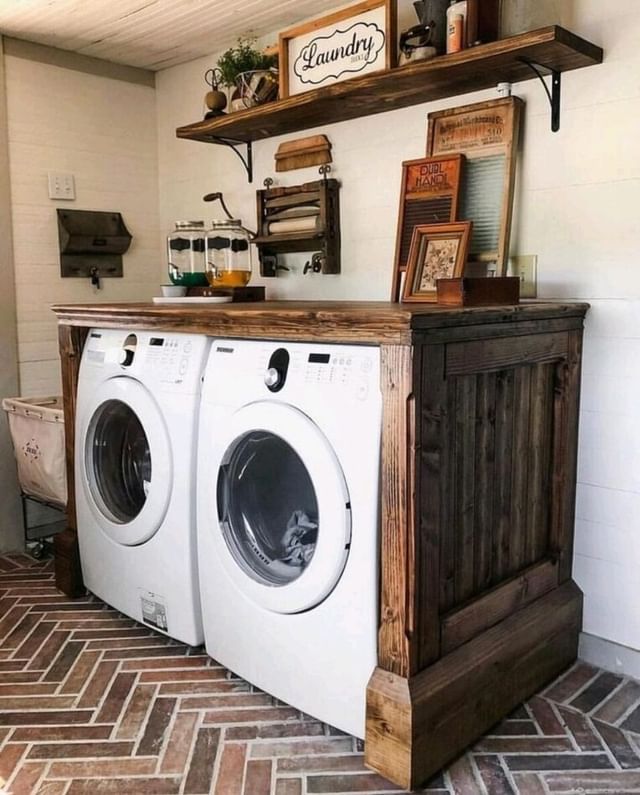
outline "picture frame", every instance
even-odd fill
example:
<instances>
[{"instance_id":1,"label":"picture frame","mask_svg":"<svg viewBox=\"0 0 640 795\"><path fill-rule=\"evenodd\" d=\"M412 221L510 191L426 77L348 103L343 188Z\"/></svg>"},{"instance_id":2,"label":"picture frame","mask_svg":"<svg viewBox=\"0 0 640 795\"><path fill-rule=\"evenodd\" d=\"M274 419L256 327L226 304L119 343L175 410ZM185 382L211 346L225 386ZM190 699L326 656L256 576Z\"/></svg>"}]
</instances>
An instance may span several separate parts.
<instances>
[{"instance_id":1,"label":"picture frame","mask_svg":"<svg viewBox=\"0 0 640 795\"><path fill-rule=\"evenodd\" d=\"M391 301L398 302L402 293L401 283L406 269L414 227L419 225L448 223L458 221L460 188L465 157L459 153L431 158L421 158L403 162L393 274L391 292Z\"/></svg>"},{"instance_id":2,"label":"picture frame","mask_svg":"<svg viewBox=\"0 0 640 795\"><path fill-rule=\"evenodd\" d=\"M454 223L418 225L414 228L408 262L403 287L402 302L437 302L437 280L441 278L459 278L463 276L469 247L473 223L468 221Z\"/></svg>"},{"instance_id":3,"label":"picture frame","mask_svg":"<svg viewBox=\"0 0 640 795\"><path fill-rule=\"evenodd\" d=\"M355 5L282 31L279 36L279 56L280 98L284 98L374 72L392 68L396 65L397 45L397 0L363 0Z\"/></svg>"}]
</instances>

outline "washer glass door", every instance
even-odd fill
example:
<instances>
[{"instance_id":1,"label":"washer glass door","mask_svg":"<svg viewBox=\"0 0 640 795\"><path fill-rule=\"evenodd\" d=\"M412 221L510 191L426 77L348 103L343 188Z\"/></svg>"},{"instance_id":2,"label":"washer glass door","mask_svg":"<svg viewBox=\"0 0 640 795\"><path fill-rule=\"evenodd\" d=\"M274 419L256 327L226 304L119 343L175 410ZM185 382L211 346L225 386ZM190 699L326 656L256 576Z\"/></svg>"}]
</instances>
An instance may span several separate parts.
<instances>
[{"instance_id":1,"label":"washer glass door","mask_svg":"<svg viewBox=\"0 0 640 795\"><path fill-rule=\"evenodd\" d=\"M171 447L164 419L153 395L135 379L121 376L106 380L93 394L83 415L86 419L79 429L84 464L81 479L88 504L100 528L115 542L129 546L144 543L157 532L167 511L173 483L173 473Z\"/></svg>"},{"instance_id":2,"label":"washer glass door","mask_svg":"<svg viewBox=\"0 0 640 795\"><path fill-rule=\"evenodd\" d=\"M144 506L152 479L152 463L149 442L139 419L130 406L119 400L108 400L100 406L94 417L92 453L92 462L94 477L91 487L95 497L99 496L115 520L121 523L129 522L136 518Z\"/></svg>"},{"instance_id":3,"label":"washer glass door","mask_svg":"<svg viewBox=\"0 0 640 795\"><path fill-rule=\"evenodd\" d=\"M223 563L240 590L263 607L282 613L300 612L317 604L331 592L339 580L347 560L351 530L349 497L341 467L327 439L311 420L295 408L276 403L264 402L249 405L237 412L229 426L218 471L216 499Z\"/></svg>"}]
</instances>

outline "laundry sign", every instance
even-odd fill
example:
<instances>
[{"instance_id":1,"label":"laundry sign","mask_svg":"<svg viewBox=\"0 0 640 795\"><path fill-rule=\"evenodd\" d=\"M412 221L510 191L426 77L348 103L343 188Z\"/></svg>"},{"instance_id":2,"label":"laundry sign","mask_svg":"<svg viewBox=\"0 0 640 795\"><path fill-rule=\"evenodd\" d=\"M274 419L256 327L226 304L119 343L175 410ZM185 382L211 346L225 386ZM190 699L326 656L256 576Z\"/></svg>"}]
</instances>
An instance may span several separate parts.
<instances>
[{"instance_id":1,"label":"laundry sign","mask_svg":"<svg viewBox=\"0 0 640 795\"><path fill-rule=\"evenodd\" d=\"M288 30L280 34L280 57L281 91L283 97L322 87L350 78L389 68L392 63L395 46L395 0L367 0L354 6Z\"/></svg>"}]
</instances>

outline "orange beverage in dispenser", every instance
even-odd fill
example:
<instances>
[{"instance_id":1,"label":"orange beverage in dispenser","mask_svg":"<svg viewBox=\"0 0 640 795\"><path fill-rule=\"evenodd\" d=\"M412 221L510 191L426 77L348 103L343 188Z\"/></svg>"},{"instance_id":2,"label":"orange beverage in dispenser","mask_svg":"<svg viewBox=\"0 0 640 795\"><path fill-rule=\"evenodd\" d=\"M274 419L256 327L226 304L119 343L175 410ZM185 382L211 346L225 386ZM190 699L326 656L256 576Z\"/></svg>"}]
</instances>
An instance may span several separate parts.
<instances>
[{"instance_id":1,"label":"orange beverage in dispenser","mask_svg":"<svg viewBox=\"0 0 640 795\"><path fill-rule=\"evenodd\" d=\"M247 270L220 270L214 275L213 271L207 270L207 279L212 287L221 287L228 288L243 287L247 285L251 277L251 271Z\"/></svg>"}]
</instances>

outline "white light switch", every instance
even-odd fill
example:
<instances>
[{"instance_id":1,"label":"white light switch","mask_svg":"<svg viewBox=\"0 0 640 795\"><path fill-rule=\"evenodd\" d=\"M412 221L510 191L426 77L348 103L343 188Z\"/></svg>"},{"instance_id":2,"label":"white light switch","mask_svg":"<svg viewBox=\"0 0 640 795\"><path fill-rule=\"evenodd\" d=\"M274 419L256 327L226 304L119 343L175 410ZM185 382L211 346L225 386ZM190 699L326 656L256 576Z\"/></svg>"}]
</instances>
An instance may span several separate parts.
<instances>
[{"instance_id":1,"label":"white light switch","mask_svg":"<svg viewBox=\"0 0 640 795\"><path fill-rule=\"evenodd\" d=\"M76 198L75 193L75 184L73 174L53 172L48 172L48 191L50 199L67 200L73 200Z\"/></svg>"}]
</instances>

